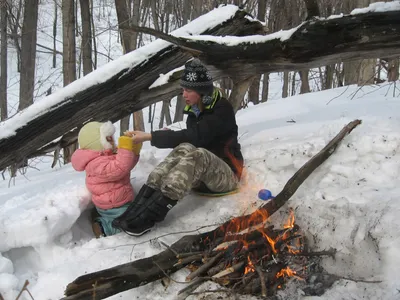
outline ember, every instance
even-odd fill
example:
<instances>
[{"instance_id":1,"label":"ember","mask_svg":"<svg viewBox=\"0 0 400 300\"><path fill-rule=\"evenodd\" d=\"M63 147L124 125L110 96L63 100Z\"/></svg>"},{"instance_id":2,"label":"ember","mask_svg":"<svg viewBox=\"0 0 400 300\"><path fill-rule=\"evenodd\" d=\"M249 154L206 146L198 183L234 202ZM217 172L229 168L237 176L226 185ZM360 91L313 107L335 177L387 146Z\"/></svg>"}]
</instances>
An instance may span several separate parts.
<instances>
[{"instance_id":1,"label":"ember","mask_svg":"<svg viewBox=\"0 0 400 300\"><path fill-rule=\"evenodd\" d=\"M244 228L251 224L238 224L221 240L212 241L208 240L208 250L202 253L195 253L191 256L182 258L179 264L191 261L190 268L193 272L188 275L187 280L208 278L222 285L236 293L269 296L275 295L278 290L284 289L288 282L297 281L307 287L311 295L313 291L307 283L313 273L321 271L318 265L320 255L333 255L336 251L317 252L313 253L307 252L307 244L304 234L296 223L294 213L291 209L290 215L283 229L276 229L272 226L267 227L263 226L244 233L231 233L239 228ZM267 218L261 214L257 217ZM202 281L197 280L199 286Z\"/></svg>"}]
</instances>

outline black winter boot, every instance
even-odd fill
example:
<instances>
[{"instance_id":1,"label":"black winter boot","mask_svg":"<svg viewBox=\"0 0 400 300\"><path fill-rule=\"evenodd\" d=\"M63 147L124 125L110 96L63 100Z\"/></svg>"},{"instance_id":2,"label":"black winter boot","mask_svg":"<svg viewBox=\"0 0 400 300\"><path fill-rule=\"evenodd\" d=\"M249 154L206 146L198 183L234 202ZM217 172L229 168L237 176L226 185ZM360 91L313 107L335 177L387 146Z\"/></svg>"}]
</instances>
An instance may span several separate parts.
<instances>
[{"instance_id":1,"label":"black winter boot","mask_svg":"<svg viewBox=\"0 0 400 300\"><path fill-rule=\"evenodd\" d=\"M113 227L118 228L124 230L127 226L127 220L128 220L135 217L140 209L147 201L150 197L155 191L156 190L152 188L145 184L141 187L141 188L139 192L132 203L128 206L127 210L121 215L115 219L113 220L112 225Z\"/></svg>"},{"instance_id":2,"label":"black winter boot","mask_svg":"<svg viewBox=\"0 0 400 300\"><path fill-rule=\"evenodd\" d=\"M163 221L169 210L173 208L176 205L177 201L164 196L161 191L155 190L151 195L136 211L130 215L126 216L120 223L120 228L126 232L133 235L141 235L150 230L154 225L157 222Z\"/></svg>"}]
</instances>

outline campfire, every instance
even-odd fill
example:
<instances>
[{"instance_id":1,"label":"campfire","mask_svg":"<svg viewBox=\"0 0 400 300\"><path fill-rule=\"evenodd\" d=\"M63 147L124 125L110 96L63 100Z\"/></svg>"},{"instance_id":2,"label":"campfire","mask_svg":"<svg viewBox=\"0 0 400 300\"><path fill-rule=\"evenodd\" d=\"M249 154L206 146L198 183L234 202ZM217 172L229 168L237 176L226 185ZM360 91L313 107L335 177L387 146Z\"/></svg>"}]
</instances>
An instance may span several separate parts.
<instances>
[{"instance_id":1,"label":"campfire","mask_svg":"<svg viewBox=\"0 0 400 300\"><path fill-rule=\"evenodd\" d=\"M249 224L237 224L233 223L227 234L222 238L217 238L213 241L205 240L207 251L177 254L178 261L176 265L187 265L192 272L187 277L187 281L194 280L193 284L180 291L181 299L183 294L190 293L206 280L211 280L225 287L227 291L242 294L260 295L264 297L269 296L274 296L279 290L283 290L289 282L298 282L298 286L303 287L306 294L315 295L320 293L321 284L315 283L317 276L320 280L322 270L319 265L320 257L324 255L334 255L336 251L309 252L305 235L299 226L295 224L294 210L290 210L287 222L279 229L275 229L273 225L267 226L265 221L255 228L251 226L252 220L249 220ZM237 232L234 227L241 228L248 228L243 232ZM267 217L260 214L255 217L267 220Z\"/></svg>"}]
</instances>

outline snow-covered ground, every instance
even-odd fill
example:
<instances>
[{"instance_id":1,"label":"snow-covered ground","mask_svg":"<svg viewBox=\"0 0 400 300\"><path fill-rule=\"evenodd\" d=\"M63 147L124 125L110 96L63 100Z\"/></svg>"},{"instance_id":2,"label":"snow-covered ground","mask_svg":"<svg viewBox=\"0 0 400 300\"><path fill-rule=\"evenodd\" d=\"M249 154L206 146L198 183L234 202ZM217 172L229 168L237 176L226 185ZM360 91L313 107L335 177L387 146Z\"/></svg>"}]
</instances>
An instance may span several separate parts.
<instances>
[{"instance_id":1,"label":"snow-covered ground","mask_svg":"<svg viewBox=\"0 0 400 300\"><path fill-rule=\"evenodd\" d=\"M343 280L339 281L321 297L309 297L305 299L400 299L400 204L399 200L400 146L400 90L392 83L360 88L354 86L281 99L281 77L277 74L271 74L268 102L240 111L237 115L246 168L240 193L222 198L207 198L190 195L183 199L153 231L141 238L133 238L123 234L94 240L89 222L90 198L84 184L84 174L75 172L70 166L59 166L50 170L51 157L30 161L31 167L24 176L19 174L15 181L0 181L0 292L5 300L14 300L26 279L30 282L28 288L36 300L53 300L62 298L66 285L78 276L159 253L165 248L158 241L170 244L189 232L213 229L216 224L235 216L251 212L264 203L256 198L259 188L268 188L276 195L292 175L350 121L359 117L363 122L343 142L333 155L307 179L283 209L274 215L271 222L282 223L287 217L286 208L295 208L296 222L306 231L314 251L335 247L338 251L335 261L329 258L323 260L324 267L331 273L356 279L379 280L383 283L370 284ZM99 57L99 66L119 57L122 51L115 28L116 20L115 11L103 1L103 5L95 5L98 51L102 53ZM60 88L62 84L60 55L55 69L51 69L51 56L47 53L38 53L36 78L40 84L35 93L38 102L45 100L43 96L49 87ZM176 299L176 293L186 285L172 282L166 289L159 281L116 295L110 299ZM148 175L169 151L152 148L147 144L143 148L140 162L132 173L131 182L137 192ZM44 0L40 7L38 43L51 48L54 1ZM10 115L16 113L18 96L18 77L15 52L9 51L9 84L8 91ZM370 10L397 9L398 3L370 5ZM178 281L184 281L188 271L182 270L171 276ZM289 295L282 292L283 299L302 299L296 292ZM57 49L61 51L61 31L58 27ZM174 130L184 127L183 122L169 126ZM25 292L20 299L31 299ZM8 135L9 131L3 131L0 135ZM209 299L216 299L217 295L211 295Z\"/></svg>"},{"instance_id":2,"label":"snow-covered ground","mask_svg":"<svg viewBox=\"0 0 400 300\"><path fill-rule=\"evenodd\" d=\"M0 291L6 300L14 299L26 279L30 282L29 289L36 300L60 299L68 283L81 275L156 254L164 249L158 241L171 244L187 233L209 224L209 230L228 218L250 212L263 203L256 198L259 188L268 188L276 195L292 175L315 154L350 121L358 117L363 121L342 143L333 155L307 179L286 205L295 208L296 222L306 231L314 251L335 247L338 251L335 260L328 258L323 260L324 267L331 273L356 279L381 280L382 283L357 283L341 279L321 297L309 297L306 299L400 299L400 274L398 270L400 263L400 189L399 185L400 165L400 91L393 85L383 84L379 86L342 88L270 101L239 112L237 118L240 129L240 138L246 163L246 172L240 194L217 198L207 198L190 195L184 198L152 232L137 239L124 234L98 239L93 238L88 218L91 199L84 186L84 174L75 172L70 166L58 167L54 170L29 171L25 176L18 176L14 184L4 181L0 185ZM109 299L176 299L176 293L186 285L172 282L166 289L158 281L117 295ZM158 150L147 145L142 152L140 162L132 173L132 184L137 192L149 173L170 150ZM182 270L172 275L176 280L183 281L189 271ZM272 220L279 223L287 217L284 208Z\"/></svg>"}]
</instances>

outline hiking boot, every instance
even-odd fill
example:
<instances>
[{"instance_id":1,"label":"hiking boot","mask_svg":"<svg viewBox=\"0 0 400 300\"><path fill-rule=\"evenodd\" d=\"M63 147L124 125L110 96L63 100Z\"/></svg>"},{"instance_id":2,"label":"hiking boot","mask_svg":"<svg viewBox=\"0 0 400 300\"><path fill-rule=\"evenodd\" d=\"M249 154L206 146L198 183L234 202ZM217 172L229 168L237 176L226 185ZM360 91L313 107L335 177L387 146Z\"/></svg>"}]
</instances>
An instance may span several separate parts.
<instances>
[{"instance_id":1,"label":"hiking boot","mask_svg":"<svg viewBox=\"0 0 400 300\"><path fill-rule=\"evenodd\" d=\"M126 221L128 218L132 218L136 216L141 207L146 203L148 198L154 193L155 189L152 188L145 184L142 187L132 203L131 203L123 214L113 220L112 225L114 228L118 228L121 229L126 228Z\"/></svg>"},{"instance_id":2,"label":"hiking boot","mask_svg":"<svg viewBox=\"0 0 400 300\"><path fill-rule=\"evenodd\" d=\"M131 233L134 235L139 235L143 234L153 227L156 222L160 222L164 220L169 210L173 208L178 202L165 196L158 190L152 193L149 198L145 199L138 199L143 205L137 207L136 211L131 210L131 214L124 214L123 216L119 217L117 222L113 221L113 226L119 228L124 231Z\"/></svg>"}]
</instances>

